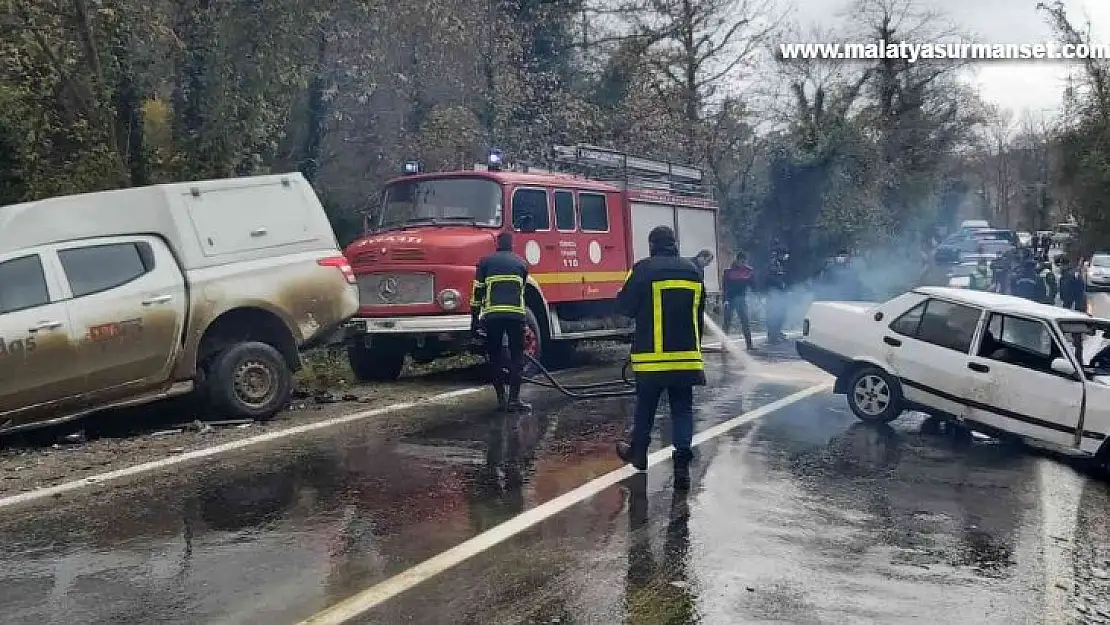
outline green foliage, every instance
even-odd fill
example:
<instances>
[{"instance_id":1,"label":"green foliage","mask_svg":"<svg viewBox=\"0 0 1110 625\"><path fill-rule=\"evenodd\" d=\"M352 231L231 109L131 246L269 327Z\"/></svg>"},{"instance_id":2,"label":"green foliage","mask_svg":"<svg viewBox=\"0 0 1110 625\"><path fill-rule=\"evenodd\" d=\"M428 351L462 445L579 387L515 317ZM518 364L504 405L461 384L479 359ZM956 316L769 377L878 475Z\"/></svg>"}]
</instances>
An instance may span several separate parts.
<instances>
[{"instance_id":1,"label":"green foliage","mask_svg":"<svg viewBox=\"0 0 1110 625\"><path fill-rule=\"evenodd\" d=\"M1110 60L1092 58L1084 61L1077 86L1069 89L1065 95L1069 110L1073 112L1060 135L1060 164L1059 175L1069 201L1065 209L1081 225L1081 238L1078 252L1081 256L1106 249L1110 237ZM1063 3L1057 1L1046 5L1038 5L1063 41L1074 44L1092 44L1089 32L1078 29L1070 22Z\"/></svg>"}]
</instances>

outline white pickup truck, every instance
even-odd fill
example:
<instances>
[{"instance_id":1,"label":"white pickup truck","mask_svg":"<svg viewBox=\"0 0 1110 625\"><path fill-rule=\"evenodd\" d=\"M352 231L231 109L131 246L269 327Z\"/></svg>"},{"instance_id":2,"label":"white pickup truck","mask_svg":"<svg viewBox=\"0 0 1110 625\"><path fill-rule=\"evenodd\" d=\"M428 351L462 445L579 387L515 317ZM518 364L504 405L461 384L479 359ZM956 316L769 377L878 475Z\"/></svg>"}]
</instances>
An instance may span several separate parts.
<instances>
[{"instance_id":1,"label":"white pickup truck","mask_svg":"<svg viewBox=\"0 0 1110 625\"><path fill-rule=\"evenodd\" d=\"M881 304L814 302L803 323L803 337L796 343L799 356L836 377L835 392L845 394L852 410L862 421L889 422L908 409L963 422L973 429L992 435L1010 434L1072 454L1107 459L1110 428L1110 352L1097 351L1110 333L1110 321L1001 294L937 287L921 287Z\"/></svg>"},{"instance_id":2,"label":"white pickup truck","mask_svg":"<svg viewBox=\"0 0 1110 625\"><path fill-rule=\"evenodd\" d=\"M283 408L291 392L292 374L300 365L299 349L325 340L358 310L356 280L315 193L300 173L171 184L69 196L0 207L0 433L70 420L97 410L143 403L200 390L215 408L227 415L267 418Z\"/></svg>"}]
</instances>

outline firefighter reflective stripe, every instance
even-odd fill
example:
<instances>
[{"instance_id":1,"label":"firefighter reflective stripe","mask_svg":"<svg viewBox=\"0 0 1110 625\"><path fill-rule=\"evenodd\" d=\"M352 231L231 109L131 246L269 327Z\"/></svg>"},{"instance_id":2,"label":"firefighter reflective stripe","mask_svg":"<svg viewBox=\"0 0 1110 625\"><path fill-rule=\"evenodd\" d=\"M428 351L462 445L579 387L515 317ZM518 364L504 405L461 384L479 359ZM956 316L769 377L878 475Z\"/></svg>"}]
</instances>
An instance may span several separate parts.
<instances>
[{"instance_id":1,"label":"firefighter reflective stripe","mask_svg":"<svg viewBox=\"0 0 1110 625\"><path fill-rule=\"evenodd\" d=\"M633 372L658 372L681 371L699 371L704 370L704 363L700 360L695 361L681 361L632 364Z\"/></svg>"},{"instance_id":2,"label":"firefighter reflective stripe","mask_svg":"<svg viewBox=\"0 0 1110 625\"><path fill-rule=\"evenodd\" d=\"M636 363L658 362L673 360L694 360L702 358L700 351L685 351L683 352L643 353L635 353L631 354L631 362Z\"/></svg>"},{"instance_id":3,"label":"firefighter reflective stripe","mask_svg":"<svg viewBox=\"0 0 1110 625\"><path fill-rule=\"evenodd\" d=\"M472 306L480 306L485 297L486 288L484 283L474 280L472 284L472 288L470 300Z\"/></svg>"},{"instance_id":4,"label":"firefighter reflective stripe","mask_svg":"<svg viewBox=\"0 0 1110 625\"><path fill-rule=\"evenodd\" d=\"M486 278L484 285L478 288L484 289L484 299L482 306L481 315L500 313L507 313L525 316L524 283L522 277L517 275L493 275ZM494 302L496 286L505 283L512 285L514 289L513 301L500 301Z\"/></svg>"},{"instance_id":5,"label":"firefighter reflective stripe","mask_svg":"<svg viewBox=\"0 0 1110 625\"><path fill-rule=\"evenodd\" d=\"M632 370L639 372L693 371L703 370L702 354L700 350L700 327L698 317L702 295L701 283L690 280L662 280L651 283L652 289L653 351L649 352L631 354ZM693 323L693 350L671 351L664 351L663 292L669 290L687 290L691 292L692 299L691 319Z\"/></svg>"}]
</instances>

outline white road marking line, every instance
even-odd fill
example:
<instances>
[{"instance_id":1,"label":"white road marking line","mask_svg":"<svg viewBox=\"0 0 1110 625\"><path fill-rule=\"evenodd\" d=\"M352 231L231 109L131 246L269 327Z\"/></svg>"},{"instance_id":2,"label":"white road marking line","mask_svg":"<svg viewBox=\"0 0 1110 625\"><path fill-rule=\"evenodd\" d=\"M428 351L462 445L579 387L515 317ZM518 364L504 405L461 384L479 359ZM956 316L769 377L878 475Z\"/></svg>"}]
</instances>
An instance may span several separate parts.
<instances>
[{"instance_id":1,"label":"white road marking line","mask_svg":"<svg viewBox=\"0 0 1110 625\"><path fill-rule=\"evenodd\" d=\"M93 476L0 499L0 509L16 506L136 475L259 444L348 423L424 405L433 404L476 393L487 387L477 386L442 393L421 400L400 403L276 431L207 448L191 451L177 455Z\"/></svg>"},{"instance_id":2,"label":"white road marking line","mask_svg":"<svg viewBox=\"0 0 1110 625\"><path fill-rule=\"evenodd\" d=\"M1039 480L1038 487L1042 520L1043 560L1045 583L1043 622L1047 625L1062 625L1074 622L1072 615L1072 602L1074 598L1074 574L1077 524L1084 479L1074 469L1051 459L1038 458L1035 465Z\"/></svg>"},{"instance_id":3,"label":"white road marking line","mask_svg":"<svg viewBox=\"0 0 1110 625\"><path fill-rule=\"evenodd\" d=\"M371 587L304 620L298 625L339 625L364 614L392 598L495 546L565 510L596 495L635 474L635 469L626 465L517 516L460 544ZM724 422L695 435L692 443L696 446L754 420L831 388L831 384L820 384L798 392ZM668 447L655 452L648 457L649 468L670 458L672 450Z\"/></svg>"}]
</instances>

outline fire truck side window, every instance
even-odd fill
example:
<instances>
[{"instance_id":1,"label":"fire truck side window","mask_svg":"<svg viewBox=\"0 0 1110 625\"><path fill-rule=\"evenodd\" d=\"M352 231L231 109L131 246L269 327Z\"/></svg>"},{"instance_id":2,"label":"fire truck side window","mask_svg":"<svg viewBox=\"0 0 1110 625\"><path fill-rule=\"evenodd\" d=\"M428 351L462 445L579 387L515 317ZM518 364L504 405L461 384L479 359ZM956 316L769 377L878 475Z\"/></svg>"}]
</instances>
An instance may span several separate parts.
<instances>
[{"instance_id":1,"label":"fire truck side window","mask_svg":"<svg viewBox=\"0 0 1110 625\"><path fill-rule=\"evenodd\" d=\"M560 231L575 231L575 213L574 196L572 192L568 191L555 191L555 213L556 229Z\"/></svg>"},{"instance_id":2,"label":"fire truck side window","mask_svg":"<svg viewBox=\"0 0 1110 625\"><path fill-rule=\"evenodd\" d=\"M586 232L609 232L609 222L608 209L605 195L590 193L579 193L579 222L582 230Z\"/></svg>"},{"instance_id":3,"label":"fire truck side window","mask_svg":"<svg viewBox=\"0 0 1110 625\"><path fill-rule=\"evenodd\" d=\"M535 230L540 231L550 230L551 226L547 200L547 191L543 189L518 189L513 193L512 204L512 222L515 228L519 230L523 219L530 215L534 221L533 223Z\"/></svg>"}]
</instances>

